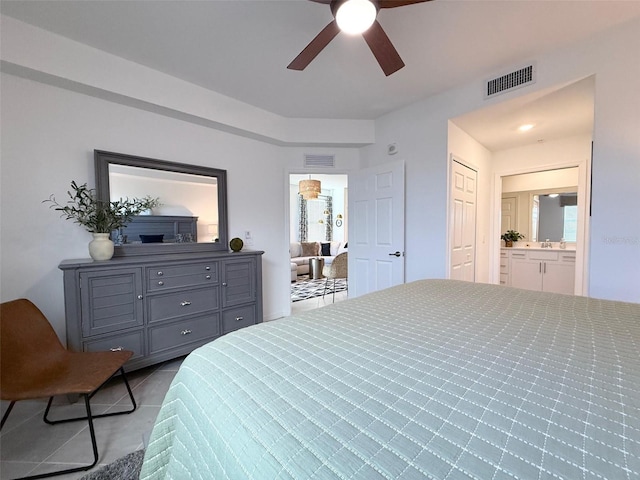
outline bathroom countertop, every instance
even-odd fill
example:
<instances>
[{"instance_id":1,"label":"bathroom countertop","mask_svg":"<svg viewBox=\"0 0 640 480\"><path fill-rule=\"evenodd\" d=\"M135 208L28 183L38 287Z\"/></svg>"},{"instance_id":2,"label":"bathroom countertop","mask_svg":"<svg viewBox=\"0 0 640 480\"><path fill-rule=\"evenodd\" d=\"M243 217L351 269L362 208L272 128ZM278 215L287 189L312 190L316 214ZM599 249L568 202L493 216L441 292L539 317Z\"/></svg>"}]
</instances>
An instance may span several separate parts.
<instances>
[{"instance_id":1,"label":"bathroom countertop","mask_svg":"<svg viewBox=\"0 0 640 480\"><path fill-rule=\"evenodd\" d=\"M532 247L522 246L506 247L502 246L501 249L506 250L525 250L548 251L568 251L575 252L576 250L575 245L567 245L566 249L562 249L557 246L550 248L542 248L538 246L530 246Z\"/></svg>"}]
</instances>

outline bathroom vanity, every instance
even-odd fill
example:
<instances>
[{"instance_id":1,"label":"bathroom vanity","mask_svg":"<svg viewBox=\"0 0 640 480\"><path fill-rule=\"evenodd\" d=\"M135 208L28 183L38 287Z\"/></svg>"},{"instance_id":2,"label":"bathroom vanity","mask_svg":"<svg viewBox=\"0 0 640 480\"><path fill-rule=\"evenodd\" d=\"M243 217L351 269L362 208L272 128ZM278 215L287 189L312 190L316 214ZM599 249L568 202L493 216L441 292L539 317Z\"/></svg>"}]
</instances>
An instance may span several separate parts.
<instances>
[{"instance_id":1,"label":"bathroom vanity","mask_svg":"<svg viewBox=\"0 0 640 480\"><path fill-rule=\"evenodd\" d=\"M524 289L558 293L575 294L575 274L576 252L572 249L521 247L502 248L500 254L500 284Z\"/></svg>"}]
</instances>

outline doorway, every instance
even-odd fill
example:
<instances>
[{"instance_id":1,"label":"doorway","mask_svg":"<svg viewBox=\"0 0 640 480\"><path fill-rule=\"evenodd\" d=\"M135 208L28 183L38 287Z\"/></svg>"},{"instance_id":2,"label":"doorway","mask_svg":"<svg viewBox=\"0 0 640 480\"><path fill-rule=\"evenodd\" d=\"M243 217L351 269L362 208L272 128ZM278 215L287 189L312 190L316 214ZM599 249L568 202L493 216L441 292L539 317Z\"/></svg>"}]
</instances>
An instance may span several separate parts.
<instances>
[{"instance_id":1,"label":"doorway","mask_svg":"<svg viewBox=\"0 0 640 480\"><path fill-rule=\"evenodd\" d=\"M549 240L557 251L561 240L565 240L569 250L575 250L574 295L587 295L587 255L589 244L589 212L590 156L586 156L591 149L585 144L582 150L583 159L577 163L557 164L552 168L543 166L523 168L518 171L496 173L494 199L494 209L498 212L504 202L504 197L516 197L518 206L516 214L515 228L526 236L521 242L526 247L537 247ZM494 284L499 282L501 253L496 250L494 266ZM502 230L502 217L497 215L494 230L498 235ZM545 220L543 206L547 202L556 213L550 212Z\"/></svg>"},{"instance_id":2,"label":"doorway","mask_svg":"<svg viewBox=\"0 0 640 480\"><path fill-rule=\"evenodd\" d=\"M501 225L514 221L509 214L503 219L502 178L507 176L573 167L577 167L579 171L577 218L580 226L576 234L576 293L586 294L588 281L586 277L588 258L589 186L592 138L594 119L595 76L589 76L568 84L552 86L503 101L450 119L448 152L472 160L478 167L478 199L476 265L476 281L500 284L501 235L506 231ZM505 208L519 209L523 206L514 199L506 203ZM451 254L449 242L447 254Z\"/></svg>"},{"instance_id":3,"label":"doorway","mask_svg":"<svg viewBox=\"0 0 640 480\"><path fill-rule=\"evenodd\" d=\"M310 258L321 258L323 266L328 266L338 254L346 250L348 243L348 176L344 174L305 174L289 173L288 178L288 203L289 213L288 232L291 284L289 295L292 314L321 307L347 298L346 281L336 280L336 284L321 277L322 268L317 261L314 265L317 275L310 275ZM319 182L320 190L316 198L304 199L299 193L302 180L313 180ZM311 251L312 244L316 245L318 251ZM323 289L327 282L327 290Z\"/></svg>"}]
</instances>

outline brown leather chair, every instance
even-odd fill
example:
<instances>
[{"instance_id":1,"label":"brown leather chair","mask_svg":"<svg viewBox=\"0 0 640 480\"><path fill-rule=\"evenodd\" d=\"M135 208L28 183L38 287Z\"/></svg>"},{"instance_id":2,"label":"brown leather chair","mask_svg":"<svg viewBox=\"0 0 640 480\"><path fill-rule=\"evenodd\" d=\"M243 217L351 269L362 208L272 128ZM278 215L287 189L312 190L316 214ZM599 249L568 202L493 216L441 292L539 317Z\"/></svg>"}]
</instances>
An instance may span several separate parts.
<instances>
[{"instance_id":1,"label":"brown leather chair","mask_svg":"<svg viewBox=\"0 0 640 480\"><path fill-rule=\"evenodd\" d=\"M16 401L50 397L42 419L49 424L54 424L80 420L88 420L94 456L94 462L89 465L24 478L34 479L87 470L96 465L98 460L98 452L93 422L95 418L131 413L136 409L136 403L122 366L133 355L132 351L78 352L68 351L61 343L52 327L42 312L28 299L19 299L0 304L0 399L11 402L0 423L0 429L3 427ZM91 414L90 399L106 382L119 372L130 396L133 408L129 410L97 415ZM52 421L47 418L54 395L82 395L86 409L86 416Z\"/></svg>"}]
</instances>

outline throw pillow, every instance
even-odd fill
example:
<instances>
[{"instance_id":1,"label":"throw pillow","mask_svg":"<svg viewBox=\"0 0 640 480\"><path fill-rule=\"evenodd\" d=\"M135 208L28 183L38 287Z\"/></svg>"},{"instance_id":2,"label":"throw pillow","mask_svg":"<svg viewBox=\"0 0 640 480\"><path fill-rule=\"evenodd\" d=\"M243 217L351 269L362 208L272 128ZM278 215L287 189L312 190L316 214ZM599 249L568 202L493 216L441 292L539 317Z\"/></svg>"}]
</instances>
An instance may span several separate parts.
<instances>
[{"instance_id":1,"label":"throw pillow","mask_svg":"<svg viewBox=\"0 0 640 480\"><path fill-rule=\"evenodd\" d=\"M318 255L318 246L317 242L301 242L302 252L302 257L307 257L314 256Z\"/></svg>"},{"instance_id":2,"label":"throw pillow","mask_svg":"<svg viewBox=\"0 0 640 480\"><path fill-rule=\"evenodd\" d=\"M321 255L324 256L331 256L331 248L330 250L331 244L329 243L321 243Z\"/></svg>"}]
</instances>

